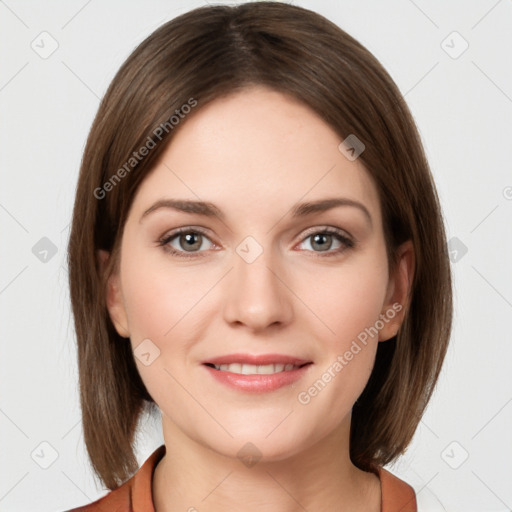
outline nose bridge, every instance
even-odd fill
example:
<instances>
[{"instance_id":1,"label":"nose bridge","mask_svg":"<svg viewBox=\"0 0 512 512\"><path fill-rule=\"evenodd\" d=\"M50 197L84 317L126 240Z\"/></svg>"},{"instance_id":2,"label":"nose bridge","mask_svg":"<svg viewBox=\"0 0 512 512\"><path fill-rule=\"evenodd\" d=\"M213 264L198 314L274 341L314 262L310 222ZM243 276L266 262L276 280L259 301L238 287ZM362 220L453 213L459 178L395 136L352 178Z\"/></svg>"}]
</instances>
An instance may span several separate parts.
<instances>
[{"instance_id":1,"label":"nose bridge","mask_svg":"<svg viewBox=\"0 0 512 512\"><path fill-rule=\"evenodd\" d=\"M290 293L284 284L285 278L279 262L279 254L270 247L265 247L252 236L248 236L237 246L233 255L233 269L230 273L230 287L225 303L225 316L227 321L244 323L253 329L261 329L276 322L285 323L289 320L292 312L290 298ZM266 240L272 238L267 236Z\"/></svg>"}]
</instances>

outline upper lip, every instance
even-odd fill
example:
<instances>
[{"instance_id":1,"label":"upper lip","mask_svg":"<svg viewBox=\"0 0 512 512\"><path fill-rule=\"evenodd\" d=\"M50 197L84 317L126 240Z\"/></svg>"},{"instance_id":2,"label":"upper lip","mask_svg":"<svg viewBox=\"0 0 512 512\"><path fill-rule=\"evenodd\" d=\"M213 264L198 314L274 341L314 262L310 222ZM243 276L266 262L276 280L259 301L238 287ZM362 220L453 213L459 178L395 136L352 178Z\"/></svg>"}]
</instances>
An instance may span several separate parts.
<instances>
[{"instance_id":1,"label":"upper lip","mask_svg":"<svg viewBox=\"0 0 512 512\"><path fill-rule=\"evenodd\" d=\"M296 366L301 366L308 363L311 363L312 361L292 356L279 354L264 354L260 355L240 354L228 354L230 355L219 356L203 361L203 364L211 364L216 365L240 363L241 364L249 364L259 366L259 365L280 364L292 364Z\"/></svg>"}]
</instances>

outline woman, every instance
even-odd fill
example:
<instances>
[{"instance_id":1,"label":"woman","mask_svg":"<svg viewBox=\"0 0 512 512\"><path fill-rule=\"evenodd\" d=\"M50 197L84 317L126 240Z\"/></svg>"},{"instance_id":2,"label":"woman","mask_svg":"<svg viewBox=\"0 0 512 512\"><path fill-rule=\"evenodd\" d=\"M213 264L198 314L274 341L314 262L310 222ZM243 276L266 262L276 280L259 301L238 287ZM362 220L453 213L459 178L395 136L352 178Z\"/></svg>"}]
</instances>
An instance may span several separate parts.
<instances>
[{"instance_id":1,"label":"woman","mask_svg":"<svg viewBox=\"0 0 512 512\"><path fill-rule=\"evenodd\" d=\"M86 145L78 183L69 248L70 290L77 337L84 438L93 468L111 492L94 503L74 510L158 511L277 510L417 511L414 489L383 468L407 449L437 381L449 340L452 317L451 276L440 204L416 127L399 90L377 60L353 38L320 15L300 7L274 2L256 2L233 6L207 6L190 11L163 25L140 44L119 70L101 104ZM132 446L140 415L161 410L164 441L139 470Z\"/></svg>"}]
</instances>

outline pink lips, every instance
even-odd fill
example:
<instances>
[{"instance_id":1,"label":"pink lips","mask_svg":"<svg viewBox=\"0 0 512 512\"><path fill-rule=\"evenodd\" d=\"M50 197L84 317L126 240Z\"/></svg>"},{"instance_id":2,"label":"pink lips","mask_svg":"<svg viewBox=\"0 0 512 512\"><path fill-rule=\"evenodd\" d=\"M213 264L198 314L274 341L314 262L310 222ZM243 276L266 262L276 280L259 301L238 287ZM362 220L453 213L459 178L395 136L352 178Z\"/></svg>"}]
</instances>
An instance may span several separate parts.
<instances>
[{"instance_id":1,"label":"pink lips","mask_svg":"<svg viewBox=\"0 0 512 512\"><path fill-rule=\"evenodd\" d=\"M207 360L202 364L214 379L223 384L240 391L253 392L270 392L291 384L302 378L309 369L312 362L307 360L291 356L276 354L255 355L241 354L229 354L231 355L221 356ZM282 364L292 364L300 367L295 369L271 374L260 374L246 375L218 370L211 365L219 366L223 364L235 364L233 363L257 365Z\"/></svg>"},{"instance_id":2,"label":"pink lips","mask_svg":"<svg viewBox=\"0 0 512 512\"><path fill-rule=\"evenodd\" d=\"M204 361L203 364L209 363L217 365L238 363L243 364L259 365L278 364L293 364L297 366L301 366L311 361L290 356L277 354L252 355L246 354L228 354L230 355L221 356Z\"/></svg>"}]
</instances>

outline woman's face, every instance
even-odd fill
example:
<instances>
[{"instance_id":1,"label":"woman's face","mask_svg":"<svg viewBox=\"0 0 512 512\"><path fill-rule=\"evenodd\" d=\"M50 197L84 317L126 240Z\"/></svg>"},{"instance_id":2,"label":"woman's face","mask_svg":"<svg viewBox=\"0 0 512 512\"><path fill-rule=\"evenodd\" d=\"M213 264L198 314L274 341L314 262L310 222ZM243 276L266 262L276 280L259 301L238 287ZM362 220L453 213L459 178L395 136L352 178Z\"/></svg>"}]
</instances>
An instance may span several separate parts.
<instances>
[{"instance_id":1,"label":"woman's face","mask_svg":"<svg viewBox=\"0 0 512 512\"><path fill-rule=\"evenodd\" d=\"M352 406L363 390L372 371L378 341L391 338L398 328L406 278L389 276L379 200L375 185L359 159L350 159L338 147L343 140L308 107L277 92L257 87L210 103L185 119L156 166L138 188L123 233L119 274L110 277L109 312L120 335L130 338L141 378L162 412L163 426L217 452L234 457L248 441L266 458L276 460L290 456L348 428ZM352 202L328 208L313 206L328 200ZM170 206L170 201L181 201L183 208Z\"/></svg>"}]
</instances>

